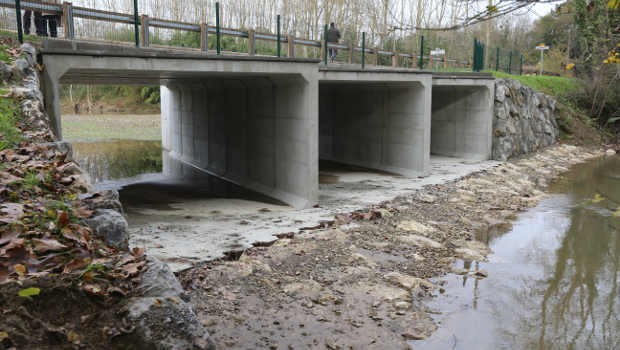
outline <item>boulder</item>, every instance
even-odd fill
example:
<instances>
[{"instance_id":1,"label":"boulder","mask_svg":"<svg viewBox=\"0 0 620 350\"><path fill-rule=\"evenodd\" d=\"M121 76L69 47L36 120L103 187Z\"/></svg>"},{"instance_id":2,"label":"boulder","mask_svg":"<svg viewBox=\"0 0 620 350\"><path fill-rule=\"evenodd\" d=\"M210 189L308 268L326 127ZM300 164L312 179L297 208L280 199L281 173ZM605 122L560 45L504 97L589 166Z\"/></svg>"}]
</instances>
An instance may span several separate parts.
<instances>
[{"instance_id":1,"label":"boulder","mask_svg":"<svg viewBox=\"0 0 620 350\"><path fill-rule=\"evenodd\" d=\"M97 209L94 214L94 215L89 218L85 219L86 223L90 226L94 233L104 239L106 243L120 249L127 250L129 237L128 228L128 224L122 214L112 209Z\"/></svg>"},{"instance_id":2,"label":"boulder","mask_svg":"<svg viewBox=\"0 0 620 350\"><path fill-rule=\"evenodd\" d=\"M140 297L131 298L122 311L127 324L131 325L132 331L120 337L116 345L120 347L144 349L172 350L193 349L199 350L216 349L207 332L202 326L191 304L185 301L186 297L182 287L169 267L154 257L147 257L147 269L142 275L138 289L141 293Z\"/></svg>"}]
</instances>

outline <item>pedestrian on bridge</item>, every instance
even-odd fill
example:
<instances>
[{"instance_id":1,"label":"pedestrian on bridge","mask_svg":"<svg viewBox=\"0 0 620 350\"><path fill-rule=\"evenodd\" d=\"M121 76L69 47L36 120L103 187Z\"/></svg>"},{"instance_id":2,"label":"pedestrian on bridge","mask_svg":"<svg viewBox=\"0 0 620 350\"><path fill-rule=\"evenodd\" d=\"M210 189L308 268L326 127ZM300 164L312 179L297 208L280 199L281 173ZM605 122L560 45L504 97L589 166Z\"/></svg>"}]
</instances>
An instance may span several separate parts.
<instances>
[{"instance_id":1,"label":"pedestrian on bridge","mask_svg":"<svg viewBox=\"0 0 620 350\"><path fill-rule=\"evenodd\" d=\"M329 29L327 33L327 40L328 44L332 43L334 44L338 44L339 40L341 37L340 31L335 27L335 23L333 22L332 22ZM331 48L331 46L328 50L331 62L332 63L333 63L337 55L337 48Z\"/></svg>"},{"instance_id":2,"label":"pedestrian on bridge","mask_svg":"<svg viewBox=\"0 0 620 350\"><path fill-rule=\"evenodd\" d=\"M49 27L49 36L53 38L57 38L57 34L58 22L60 21L60 17L57 13L53 12L44 12L43 15L42 28L43 26L42 36L48 36L48 25ZM60 0L45 0L54 4L60 4Z\"/></svg>"},{"instance_id":3,"label":"pedestrian on bridge","mask_svg":"<svg viewBox=\"0 0 620 350\"><path fill-rule=\"evenodd\" d=\"M34 22L35 26L36 34L41 36L48 31L41 31L46 27L43 23L44 20L41 12L39 11L25 10L22 21L24 34L29 35L31 31L32 19L34 12Z\"/></svg>"}]
</instances>

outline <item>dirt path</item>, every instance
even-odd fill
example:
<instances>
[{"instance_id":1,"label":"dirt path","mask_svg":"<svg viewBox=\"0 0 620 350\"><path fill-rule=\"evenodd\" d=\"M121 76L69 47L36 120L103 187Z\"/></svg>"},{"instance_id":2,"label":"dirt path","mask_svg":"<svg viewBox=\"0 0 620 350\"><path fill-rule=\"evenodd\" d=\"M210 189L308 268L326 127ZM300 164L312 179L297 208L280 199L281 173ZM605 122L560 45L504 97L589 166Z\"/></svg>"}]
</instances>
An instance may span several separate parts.
<instances>
[{"instance_id":1,"label":"dirt path","mask_svg":"<svg viewBox=\"0 0 620 350\"><path fill-rule=\"evenodd\" d=\"M450 272L456 258L471 260L483 260L489 249L473 238L485 236L490 230L506 230L516 213L533 206L539 201L548 182L573 165L603 154L571 146L560 145L523 159L506 163L447 184L428 186L412 195L398 198L366 211L338 217L333 226L322 230L309 231L293 237L284 237L267 247L257 247L247 250L239 257L209 263L182 273L181 278L197 309L198 314L220 348L327 349L390 349L407 348L410 340L428 337L438 327L430 320L429 313L442 311L425 309L424 299L443 291L441 279L427 280ZM484 278L487 272L479 271L475 277Z\"/></svg>"}]
</instances>

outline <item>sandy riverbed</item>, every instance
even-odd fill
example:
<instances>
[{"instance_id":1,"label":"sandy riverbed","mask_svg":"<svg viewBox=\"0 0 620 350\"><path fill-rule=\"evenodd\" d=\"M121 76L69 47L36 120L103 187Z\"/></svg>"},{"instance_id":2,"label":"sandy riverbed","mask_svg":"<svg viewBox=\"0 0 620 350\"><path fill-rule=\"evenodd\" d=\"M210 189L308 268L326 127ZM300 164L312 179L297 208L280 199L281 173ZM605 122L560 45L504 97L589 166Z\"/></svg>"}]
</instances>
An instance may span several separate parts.
<instances>
[{"instance_id":1,"label":"sandy riverbed","mask_svg":"<svg viewBox=\"0 0 620 350\"><path fill-rule=\"evenodd\" d=\"M238 259L212 261L181 273L181 277L197 309L199 317L209 330L217 344L224 348L321 349L359 348L396 349L409 347L411 340L424 338L435 332L436 326L428 315L440 311L425 308L424 299L443 291L443 282L431 283L428 278L440 276L451 270L455 259L480 260L489 252L486 247L473 239L494 230L506 230L516 213L535 205L543 196L547 183L573 165L601 155L600 151L591 151L562 144L522 159L495 166L447 183L431 185L352 215L338 215L333 226L279 239L270 246L259 246L245 251ZM480 271L478 277L483 278L486 272Z\"/></svg>"}]
</instances>

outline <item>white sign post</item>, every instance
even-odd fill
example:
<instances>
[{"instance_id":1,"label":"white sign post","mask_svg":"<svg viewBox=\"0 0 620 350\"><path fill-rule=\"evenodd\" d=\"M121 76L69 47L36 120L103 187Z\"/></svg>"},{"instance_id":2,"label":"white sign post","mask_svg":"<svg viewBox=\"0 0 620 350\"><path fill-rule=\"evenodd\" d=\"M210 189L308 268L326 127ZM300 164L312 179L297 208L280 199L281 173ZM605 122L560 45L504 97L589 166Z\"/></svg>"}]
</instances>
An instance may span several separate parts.
<instances>
[{"instance_id":1,"label":"white sign post","mask_svg":"<svg viewBox=\"0 0 620 350\"><path fill-rule=\"evenodd\" d=\"M544 75L543 74L544 53L545 50L549 50L549 46L544 44L538 44L540 45L536 46L536 50L539 50L540 52L540 76Z\"/></svg>"},{"instance_id":2,"label":"white sign post","mask_svg":"<svg viewBox=\"0 0 620 350\"><path fill-rule=\"evenodd\" d=\"M445 49L435 48L435 49L430 51L431 56L435 56L440 57L445 56ZM435 69L437 66L437 60L435 63Z\"/></svg>"}]
</instances>

